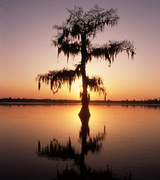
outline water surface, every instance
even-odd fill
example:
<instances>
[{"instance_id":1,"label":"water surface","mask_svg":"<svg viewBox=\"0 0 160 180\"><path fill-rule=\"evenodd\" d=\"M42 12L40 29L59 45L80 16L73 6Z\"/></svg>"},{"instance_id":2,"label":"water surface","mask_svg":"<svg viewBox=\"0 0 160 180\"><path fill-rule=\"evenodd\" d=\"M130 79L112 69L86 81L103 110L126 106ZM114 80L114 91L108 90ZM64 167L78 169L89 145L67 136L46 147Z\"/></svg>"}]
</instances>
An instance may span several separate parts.
<instances>
[{"instance_id":1,"label":"water surface","mask_svg":"<svg viewBox=\"0 0 160 180\"><path fill-rule=\"evenodd\" d=\"M78 116L80 109L80 105L54 105L52 106L0 106L0 177L5 180L12 179L27 179L25 180L33 179L48 180L56 177L57 173L57 169L62 172L66 167L66 163L70 167L74 167L74 161L72 160L63 161L59 159L50 159L47 157L41 157L37 155L38 145L38 140L44 148L53 138L64 144L67 142L70 136L72 144L79 153L81 150L81 146L79 134L81 127L81 122ZM126 172L131 172L134 180L156 180L160 179L160 109L158 108L141 107L137 106L121 106L91 105L90 108L91 116L89 122L90 136L94 136L104 131L104 125L106 128L106 133L105 137L101 143L102 145L99 151L94 153L90 152L85 156L86 165L91 167L93 169L104 169L107 165L111 166L118 176L123 178Z\"/></svg>"}]
</instances>

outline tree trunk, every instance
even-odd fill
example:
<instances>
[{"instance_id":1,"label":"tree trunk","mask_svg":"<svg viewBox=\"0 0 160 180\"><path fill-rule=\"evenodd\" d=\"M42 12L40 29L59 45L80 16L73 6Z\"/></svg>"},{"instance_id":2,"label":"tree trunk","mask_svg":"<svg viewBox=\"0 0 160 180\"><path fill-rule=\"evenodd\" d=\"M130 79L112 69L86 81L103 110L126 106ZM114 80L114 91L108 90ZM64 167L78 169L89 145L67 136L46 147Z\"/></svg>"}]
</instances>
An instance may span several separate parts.
<instances>
[{"instance_id":1,"label":"tree trunk","mask_svg":"<svg viewBox=\"0 0 160 180\"><path fill-rule=\"evenodd\" d=\"M85 65L83 68L83 65L81 69L82 71L82 81L83 87L82 98L81 102L82 100L82 107L80 112L79 115L82 119L86 119L82 117L88 117L86 118L90 117L89 105L89 101L87 91L87 79L85 69ZM88 124L88 121L87 122Z\"/></svg>"},{"instance_id":2,"label":"tree trunk","mask_svg":"<svg viewBox=\"0 0 160 180\"><path fill-rule=\"evenodd\" d=\"M87 79L86 74L85 63L82 62L81 68L82 74L82 83L83 87L82 100L82 106L87 107L88 107L89 101L87 95L88 97L87 92Z\"/></svg>"},{"instance_id":3,"label":"tree trunk","mask_svg":"<svg viewBox=\"0 0 160 180\"><path fill-rule=\"evenodd\" d=\"M87 90L88 82L87 84L86 68L87 55L86 40L86 35L82 35L82 40L81 55L82 59L81 60L81 66L82 80L82 84L83 88L82 97L81 102L82 100L82 107L80 112L79 115L82 116L86 115L87 117L90 116L89 107L88 108L89 102L89 100Z\"/></svg>"}]
</instances>

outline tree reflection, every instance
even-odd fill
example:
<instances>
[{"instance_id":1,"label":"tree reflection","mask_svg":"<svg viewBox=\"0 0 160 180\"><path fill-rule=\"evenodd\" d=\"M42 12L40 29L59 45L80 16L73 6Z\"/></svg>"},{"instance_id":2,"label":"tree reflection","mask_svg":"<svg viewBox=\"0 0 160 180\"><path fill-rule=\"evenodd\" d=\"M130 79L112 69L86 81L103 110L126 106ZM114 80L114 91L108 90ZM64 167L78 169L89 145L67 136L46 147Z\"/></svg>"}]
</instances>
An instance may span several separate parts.
<instances>
[{"instance_id":1,"label":"tree reflection","mask_svg":"<svg viewBox=\"0 0 160 180\"><path fill-rule=\"evenodd\" d=\"M69 138L65 145L61 144L58 140L54 139L51 142L50 140L50 144L42 148L41 145L40 141L38 141L38 149L37 154L40 156L42 156L55 159L55 158L59 158L64 160L66 159L70 159L74 160L77 164L85 163L84 162L85 155L87 155L89 151L93 153L98 152L99 152L102 147L102 142L104 139L106 134L105 130L105 126L104 129L104 131L93 136L90 136L90 132L88 123L89 121L90 116L85 116L83 119L82 116L80 117L82 124L79 134L79 137L81 145L81 152L78 152L74 147L72 144L71 139Z\"/></svg>"},{"instance_id":2,"label":"tree reflection","mask_svg":"<svg viewBox=\"0 0 160 180\"><path fill-rule=\"evenodd\" d=\"M88 154L90 151L92 154L100 152L102 148L102 143L106 136L106 129L104 125L104 131L95 135L90 135L90 129L88 123L90 118L90 114L85 114L85 112L82 112L82 108L80 114L79 112L79 116L82 124L79 134L79 141L81 144L81 150L79 153L72 144L72 142L70 138L68 140L65 145L60 143L58 140L54 139L50 142L50 144L44 147L41 147L41 144L39 140L38 143L38 151L36 152L39 157L44 157L55 160L61 159L62 160L73 160L75 165L78 167L79 171L76 170L72 168L73 169L68 169L68 167L62 172L57 172L57 178L55 178L59 180L64 179L81 179L85 180L92 179L102 179L115 180L119 180L115 176L114 172L112 170L108 165L105 170L101 171L95 171L91 170L91 168L86 165L85 158ZM127 179L131 179L130 175L125 178Z\"/></svg>"}]
</instances>

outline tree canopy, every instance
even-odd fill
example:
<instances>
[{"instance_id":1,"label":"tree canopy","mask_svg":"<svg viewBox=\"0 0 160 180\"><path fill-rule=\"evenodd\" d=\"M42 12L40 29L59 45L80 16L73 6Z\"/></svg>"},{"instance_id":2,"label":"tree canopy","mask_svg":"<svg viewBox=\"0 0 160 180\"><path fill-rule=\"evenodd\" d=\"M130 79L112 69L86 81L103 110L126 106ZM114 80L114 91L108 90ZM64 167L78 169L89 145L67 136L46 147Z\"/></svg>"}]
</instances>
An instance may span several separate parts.
<instances>
[{"instance_id":1,"label":"tree canopy","mask_svg":"<svg viewBox=\"0 0 160 180\"><path fill-rule=\"evenodd\" d=\"M104 31L103 30L106 25L111 27L115 26L118 22L120 18L117 14L117 10L113 9L106 10L96 5L88 11L84 11L81 7L76 7L70 10L68 8L67 11L69 12L69 16L62 25L54 25L53 28L57 29L57 34L52 41L53 45L58 48L58 56L61 52L66 56L68 61L71 56L75 57L77 55L81 54L81 59L79 63L75 67L75 69L67 69L65 68L61 70L55 71L50 71L45 74L40 74L36 77L39 83L39 90L41 82L45 82L45 83L49 84L54 94L59 90L64 83L68 83L69 91L71 88L72 82L78 78L82 77L83 93L84 96L87 97L87 87L90 87L90 90L101 93L106 94L102 79L99 77L94 77L90 78L86 73L86 64L94 59L103 59L109 63L109 66L115 60L116 56L120 53L125 52L133 58L135 54L135 49L133 43L127 40L119 41L110 41L102 45L94 45L90 42L96 37L97 33Z\"/></svg>"}]
</instances>

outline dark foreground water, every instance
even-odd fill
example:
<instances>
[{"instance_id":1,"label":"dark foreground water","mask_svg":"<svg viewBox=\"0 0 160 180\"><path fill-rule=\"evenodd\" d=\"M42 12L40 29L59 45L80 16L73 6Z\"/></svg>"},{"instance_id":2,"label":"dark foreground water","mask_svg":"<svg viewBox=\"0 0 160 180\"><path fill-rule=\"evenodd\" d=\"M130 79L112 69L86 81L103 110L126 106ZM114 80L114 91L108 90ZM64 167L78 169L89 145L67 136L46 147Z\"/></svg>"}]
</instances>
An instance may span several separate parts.
<instances>
[{"instance_id":1,"label":"dark foreground water","mask_svg":"<svg viewBox=\"0 0 160 180\"><path fill-rule=\"evenodd\" d=\"M69 141L77 154L82 154L82 137L80 136L81 128L81 122L78 116L80 109L80 105L55 105L53 106L0 106L0 179L5 180L13 179L18 180L51 180L57 176L57 171L60 172L67 168L74 168L78 170L78 166L74 158L65 158L55 157L53 158L47 154L47 143L50 150L50 140L54 143L60 143L65 146ZM93 170L105 170L107 165L112 166L113 171L121 178L124 178L125 174L131 172L133 180L160 180L160 108L138 107L109 106L93 105L90 106L91 116L89 122L89 132L88 141L94 140L98 135L103 136L96 145L88 148L88 151L83 154L85 165ZM105 127L106 133L104 133L104 125ZM39 148L38 147L38 141L40 141Z\"/></svg>"}]
</instances>

